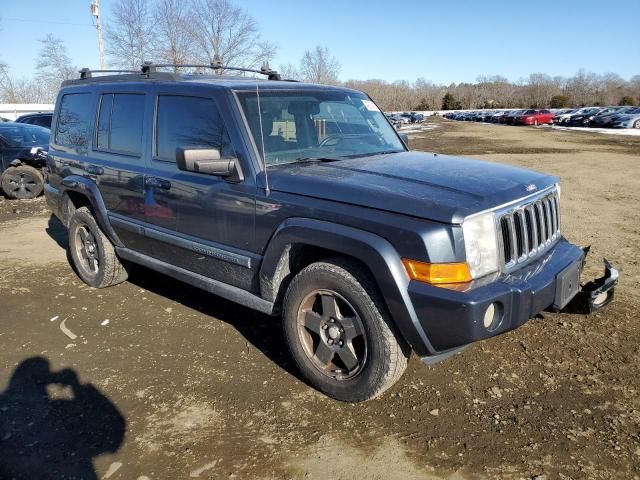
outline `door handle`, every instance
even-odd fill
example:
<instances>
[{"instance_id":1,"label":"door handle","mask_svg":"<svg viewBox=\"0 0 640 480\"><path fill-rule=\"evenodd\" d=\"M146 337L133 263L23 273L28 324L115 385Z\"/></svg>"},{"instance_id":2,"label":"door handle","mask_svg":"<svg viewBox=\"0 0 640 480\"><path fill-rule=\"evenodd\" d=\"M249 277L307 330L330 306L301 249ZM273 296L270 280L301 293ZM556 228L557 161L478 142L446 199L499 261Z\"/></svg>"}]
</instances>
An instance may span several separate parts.
<instances>
[{"instance_id":1,"label":"door handle","mask_svg":"<svg viewBox=\"0 0 640 480\"><path fill-rule=\"evenodd\" d=\"M104 173L104 169L101 167L94 165L87 165L84 169L88 174L93 175L101 175Z\"/></svg>"},{"instance_id":2,"label":"door handle","mask_svg":"<svg viewBox=\"0 0 640 480\"><path fill-rule=\"evenodd\" d=\"M69 166L73 167L78 166L78 162L76 161L68 160L64 160L61 162L62 166Z\"/></svg>"},{"instance_id":3,"label":"door handle","mask_svg":"<svg viewBox=\"0 0 640 480\"><path fill-rule=\"evenodd\" d=\"M158 178L159 177L146 177L145 180L145 186L153 188L158 188L168 190L172 187L170 181Z\"/></svg>"}]
</instances>

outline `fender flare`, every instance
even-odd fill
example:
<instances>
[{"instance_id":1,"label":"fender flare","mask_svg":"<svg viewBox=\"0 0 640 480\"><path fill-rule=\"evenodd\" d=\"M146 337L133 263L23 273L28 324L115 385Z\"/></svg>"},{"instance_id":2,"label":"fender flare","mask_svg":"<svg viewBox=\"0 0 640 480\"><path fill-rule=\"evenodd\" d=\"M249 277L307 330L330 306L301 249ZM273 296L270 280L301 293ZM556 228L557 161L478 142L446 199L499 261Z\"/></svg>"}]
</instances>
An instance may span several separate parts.
<instances>
[{"instance_id":1,"label":"fender flare","mask_svg":"<svg viewBox=\"0 0 640 480\"><path fill-rule=\"evenodd\" d=\"M8 166L16 167L24 165L24 161L23 163L20 159L15 158L17 159L15 159L8 163Z\"/></svg>"},{"instance_id":2,"label":"fender flare","mask_svg":"<svg viewBox=\"0 0 640 480\"><path fill-rule=\"evenodd\" d=\"M400 257L394 247L385 239L373 233L347 226L310 218L289 218L280 224L272 236L264 255L259 274L262 297L270 301L275 301L281 281L284 277L282 270L288 271L288 254L292 245L301 244L325 249L357 259L367 266L371 272L397 328L415 352L420 356L431 355L436 353L418 319L408 293L409 280Z\"/></svg>"},{"instance_id":3,"label":"fender flare","mask_svg":"<svg viewBox=\"0 0 640 480\"><path fill-rule=\"evenodd\" d=\"M67 209L65 203L69 197L68 192L76 192L81 194L89 200L92 209L97 223L110 240L115 246L122 247L124 246L113 229L108 219L107 209L104 202L97 185L89 179L78 175L65 176L60 185L61 211L63 216L66 216ZM64 217L63 222L68 225L68 219Z\"/></svg>"}]
</instances>

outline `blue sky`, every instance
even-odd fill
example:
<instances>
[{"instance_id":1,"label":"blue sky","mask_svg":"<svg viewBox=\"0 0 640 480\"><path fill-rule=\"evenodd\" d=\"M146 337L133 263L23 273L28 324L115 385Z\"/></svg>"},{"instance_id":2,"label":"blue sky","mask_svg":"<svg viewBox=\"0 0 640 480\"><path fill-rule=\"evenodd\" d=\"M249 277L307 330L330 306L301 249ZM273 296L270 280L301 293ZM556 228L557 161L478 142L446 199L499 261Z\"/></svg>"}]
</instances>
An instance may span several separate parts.
<instances>
[{"instance_id":1,"label":"blue sky","mask_svg":"<svg viewBox=\"0 0 640 480\"><path fill-rule=\"evenodd\" d=\"M388 80L405 79L412 81L419 77L439 83L474 81L479 74L499 74L515 81L535 71L570 77L581 68L598 73L615 72L626 78L640 73L640 49L637 44L640 27L640 0L597 1L587 0L484 1L386 0L235 0L236 4L247 9L259 23L263 36L278 45L278 55L271 67L284 63L297 64L306 49L318 45L327 46L342 64L341 80L376 78ZM79 66L97 67L97 42L89 11L90 0L0 0L0 59L9 65L13 74L30 75L38 49L37 39L49 32L65 40L72 60ZM104 22L108 23L111 0L101 0Z\"/></svg>"}]
</instances>

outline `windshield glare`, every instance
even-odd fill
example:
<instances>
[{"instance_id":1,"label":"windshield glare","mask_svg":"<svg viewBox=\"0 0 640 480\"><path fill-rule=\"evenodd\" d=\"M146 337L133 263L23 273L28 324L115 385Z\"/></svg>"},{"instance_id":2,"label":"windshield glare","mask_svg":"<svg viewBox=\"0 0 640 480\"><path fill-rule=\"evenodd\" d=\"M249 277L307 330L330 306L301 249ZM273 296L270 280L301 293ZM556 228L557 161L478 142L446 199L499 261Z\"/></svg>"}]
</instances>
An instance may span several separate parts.
<instances>
[{"instance_id":1,"label":"windshield glare","mask_svg":"<svg viewBox=\"0 0 640 480\"><path fill-rule=\"evenodd\" d=\"M264 144L265 163L269 165L321 159L340 159L404 151L405 147L381 111L365 95L351 92L311 90L302 92L282 91L259 91L259 101L255 92L239 92L238 96L258 150L262 151Z\"/></svg>"}]
</instances>

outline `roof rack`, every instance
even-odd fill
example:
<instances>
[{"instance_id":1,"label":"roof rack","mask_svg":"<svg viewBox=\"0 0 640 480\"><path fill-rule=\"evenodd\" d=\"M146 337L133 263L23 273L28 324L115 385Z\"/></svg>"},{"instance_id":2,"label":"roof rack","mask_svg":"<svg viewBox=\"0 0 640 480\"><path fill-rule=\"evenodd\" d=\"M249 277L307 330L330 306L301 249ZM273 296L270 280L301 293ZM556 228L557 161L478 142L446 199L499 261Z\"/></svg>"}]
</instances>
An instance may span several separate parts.
<instances>
[{"instance_id":1,"label":"roof rack","mask_svg":"<svg viewBox=\"0 0 640 480\"><path fill-rule=\"evenodd\" d=\"M124 69L94 70L87 68L82 68L79 72L80 75L79 80L88 80L100 78L106 80L126 80L131 78L127 75L138 75L144 78L177 78L175 73L165 72L160 72L156 69L163 68L187 68L210 69L217 71L225 70L254 73L267 76L268 80L280 80L293 82L296 80L283 80L278 72L270 68L268 63L264 63L259 70L246 68L227 66L222 64L221 60L216 56L212 62L208 64L157 64L150 62L144 62L139 70ZM94 74L99 74L101 73L110 73L119 75L109 75L101 77L94 77ZM78 82L78 80L66 80L64 84L72 84Z\"/></svg>"},{"instance_id":2,"label":"roof rack","mask_svg":"<svg viewBox=\"0 0 640 480\"><path fill-rule=\"evenodd\" d=\"M245 72L255 73L268 76L268 80L282 80L280 75L277 71L273 70L269 67L268 63L264 63L259 70L246 68L235 67L223 65L220 59L216 56L210 64L155 64L151 62L146 62L142 64L141 71L143 74L147 74L155 73L157 68L209 68L213 70L227 70Z\"/></svg>"}]
</instances>

